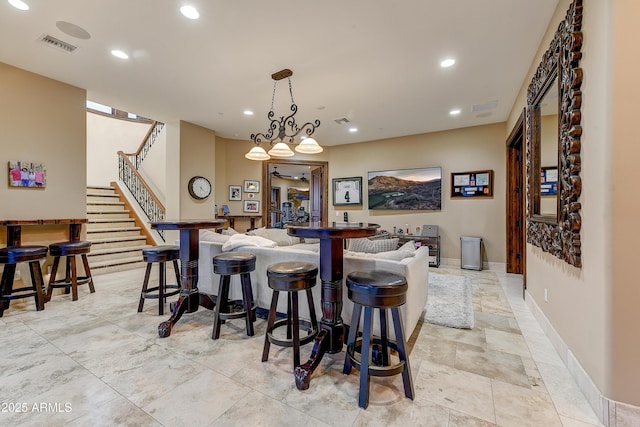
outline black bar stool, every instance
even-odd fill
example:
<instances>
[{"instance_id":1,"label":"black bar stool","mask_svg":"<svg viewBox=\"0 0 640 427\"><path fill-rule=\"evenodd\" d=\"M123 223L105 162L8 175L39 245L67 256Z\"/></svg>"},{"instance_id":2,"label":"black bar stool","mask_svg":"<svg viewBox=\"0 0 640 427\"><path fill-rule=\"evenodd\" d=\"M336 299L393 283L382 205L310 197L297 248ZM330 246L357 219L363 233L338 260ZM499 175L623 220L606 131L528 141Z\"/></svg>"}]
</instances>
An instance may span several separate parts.
<instances>
[{"instance_id":1,"label":"black bar stool","mask_svg":"<svg viewBox=\"0 0 640 427\"><path fill-rule=\"evenodd\" d=\"M347 275L346 283L348 290L348 297L354 304L352 319L349 332L343 373L347 375L351 372L352 363L360 372L359 399L359 406L366 409L369 402L369 392L370 376L391 376L402 373L405 396L413 401L414 393L409 361L406 350L404 329L398 308L406 302L407 283L405 277L383 271L370 271L368 272L353 272ZM374 308L379 309L381 337L375 339L372 334L373 314ZM390 309L393 320L396 341L391 341L387 335L388 327L387 310ZM389 348L396 350L398 354L399 362L390 366ZM362 337L356 339L360 321L361 311L364 306L363 332ZM360 362L354 355L360 349ZM373 354L373 342L376 348L376 355Z\"/></svg>"},{"instance_id":2,"label":"black bar stool","mask_svg":"<svg viewBox=\"0 0 640 427\"><path fill-rule=\"evenodd\" d=\"M175 295L179 293L181 289L180 272L177 260L180 260L179 251L179 246L175 245L165 245L161 246L156 246L142 250L143 259L147 264L137 312L142 312L144 305L145 299L159 299L158 315L164 315L164 307L167 297ZM176 284L167 285L166 280L166 262L173 261L174 270L176 279ZM159 263L158 267L159 275L158 286L149 288L148 285L153 263ZM175 290L166 291L170 288Z\"/></svg>"},{"instance_id":3,"label":"black bar stool","mask_svg":"<svg viewBox=\"0 0 640 427\"><path fill-rule=\"evenodd\" d=\"M224 320L240 318L244 317L246 320L246 326L247 336L254 336L253 322L256 320L255 313L255 305L253 301L250 273L255 270L256 255L250 253L234 252L225 252L213 257L213 263L214 273L219 274L220 278L216 303L214 310L214 317L212 335L212 339L218 339L220 334L220 326ZM241 310L235 310L236 305L236 301L229 301L229 288L231 276L236 274L240 275L243 297Z\"/></svg>"},{"instance_id":4,"label":"black bar stool","mask_svg":"<svg viewBox=\"0 0 640 427\"><path fill-rule=\"evenodd\" d=\"M14 246L0 249L0 264L4 264L4 268L0 285L0 317L3 316L4 310L9 309L10 300L34 296L37 311L44 310L44 304L46 300L42 272L39 260L46 258L48 249L47 246ZM29 264L32 286L13 289L13 285L16 266L18 262L28 262Z\"/></svg>"},{"instance_id":5,"label":"black bar stool","mask_svg":"<svg viewBox=\"0 0 640 427\"><path fill-rule=\"evenodd\" d=\"M86 254L90 252L91 242L87 241L66 241L50 244L49 248L50 255L54 257L54 261L47 289L47 301L50 300L54 288L63 288L68 295L70 288L72 293L72 300L75 301L78 299L77 285L88 284L91 293L95 292L94 286ZM65 279L55 280L62 255L66 257ZM77 276L76 255L80 255L84 266L85 276Z\"/></svg>"},{"instance_id":6,"label":"black bar stool","mask_svg":"<svg viewBox=\"0 0 640 427\"><path fill-rule=\"evenodd\" d=\"M300 346L313 340L318 333L318 327L311 288L315 287L318 268L315 264L300 262L283 262L269 266L267 270L268 283L273 292L265 337L262 360L264 362L268 360L269 352L271 343L285 347L293 347L293 362L294 370L300 363ZM308 322L300 321L298 306L298 291L306 291L311 323L309 333L304 337L300 339L300 323L305 327L309 326ZM287 317L276 321L277 304L280 291L288 293ZM285 325L287 329L286 339L279 338L274 335L274 330Z\"/></svg>"}]
</instances>

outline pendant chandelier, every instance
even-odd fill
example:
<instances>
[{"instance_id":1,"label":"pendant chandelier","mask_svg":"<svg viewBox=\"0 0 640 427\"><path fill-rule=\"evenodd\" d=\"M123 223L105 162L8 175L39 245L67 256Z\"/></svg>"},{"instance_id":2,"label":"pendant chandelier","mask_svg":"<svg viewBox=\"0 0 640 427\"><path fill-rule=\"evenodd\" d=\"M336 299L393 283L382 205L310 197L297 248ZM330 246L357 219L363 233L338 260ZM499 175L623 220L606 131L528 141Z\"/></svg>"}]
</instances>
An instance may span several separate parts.
<instances>
[{"instance_id":1,"label":"pendant chandelier","mask_svg":"<svg viewBox=\"0 0 640 427\"><path fill-rule=\"evenodd\" d=\"M256 145L244 156L248 159L261 161L270 159L271 156L278 157L290 157L295 154L290 148L288 144L296 144L295 139L298 135L302 134L302 139L295 147L296 152L307 154L316 154L322 152L323 148L311 137L316 129L320 124L319 119L312 123L308 122L299 127L294 118L298 108L294 101L292 91L292 86L290 78L293 73L290 69L285 69L275 73L271 76L274 82L271 107L267 117L270 121L269 130L265 133L252 134L251 139ZM285 78L288 79L291 102L290 109L292 113L288 116L280 116L279 119L275 119L274 104L277 85L278 81ZM261 142L268 142L272 148L267 153L260 145Z\"/></svg>"}]
</instances>

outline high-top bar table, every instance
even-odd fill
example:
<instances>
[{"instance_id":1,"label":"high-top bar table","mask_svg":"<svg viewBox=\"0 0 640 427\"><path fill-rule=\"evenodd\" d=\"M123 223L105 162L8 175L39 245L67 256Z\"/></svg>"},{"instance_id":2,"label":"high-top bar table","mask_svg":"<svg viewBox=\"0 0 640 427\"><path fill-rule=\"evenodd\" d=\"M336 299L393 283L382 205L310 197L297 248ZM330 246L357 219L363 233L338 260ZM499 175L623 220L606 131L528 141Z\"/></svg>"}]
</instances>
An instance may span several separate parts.
<instances>
[{"instance_id":1,"label":"high-top bar table","mask_svg":"<svg viewBox=\"0 0 640 427\"><path fill-rule=\"evenodd\" d=\"M309 389L310 376L319 364L325 352L336 353L341 351L344 343L344 327L341 315L343 304L343 251L344 239L363 237L374 235L380 226L378 224L360 223L332 222L334 223L311 223L307 225L287 225L288 234L303 238L320 238L320 266L322 318L320 322L320 331L316 337L310 360L295 368L294 374L297 388L301 390Z\"/></svg>"},{"instance_id":2,"label":"high-top bar table","mask_svg":"<svg viewBox=\"0 0 640 427\"><path fill-rule=\"evenodd\" d=\"M80 240L82 224L87 222L86 218L81 219L45 219L23 220L0 220L0 226L6 226L7 239L6 246L21 246L21 236L22 226L27 225L61 225L69 224L69 241L76 241Z\"/></svg>"},{"instance_id":3,"label":"high-top bar table","mask_svg":"<svg viewBox=\"0 0 640 427\"><path fill-rule=\"evenodd\" d=\"M172 328L185 312L190 313L196 312L200 305L208 309L213 309L215 303L206 294L200 294L197 287L198 275L199 241L199 229L216 228L224 225L225 220L163 220L150 223L152 229L163 230L179 230L180 234L181 283L182 289L178 300L172 311L172 315L169 320L162 322L158 327L158 333L161 338L170 336Z\"/></svg>"}]
</instances>

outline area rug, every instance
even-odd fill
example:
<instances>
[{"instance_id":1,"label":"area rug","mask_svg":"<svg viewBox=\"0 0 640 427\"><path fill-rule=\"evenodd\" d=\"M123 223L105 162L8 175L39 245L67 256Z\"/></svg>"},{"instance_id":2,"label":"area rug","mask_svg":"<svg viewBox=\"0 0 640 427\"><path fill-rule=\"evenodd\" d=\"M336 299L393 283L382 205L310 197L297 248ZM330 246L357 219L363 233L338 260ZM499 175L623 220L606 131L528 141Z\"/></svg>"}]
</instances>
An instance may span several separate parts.
<instances>
[{"instance_id":1,"label":"area rug","mask_svg":"<svg viewBox=\"0 0 640 427\"><path fill-rule=\"evenodd\" d=\"M461 276L442 274L433 272L429 272L429 280L428 299L424 313L424 321L434 324L448 327L466 329L472 329L474 325L474 319L472 295L472 287L470 281Z\"/></svg>"}]
</instances>

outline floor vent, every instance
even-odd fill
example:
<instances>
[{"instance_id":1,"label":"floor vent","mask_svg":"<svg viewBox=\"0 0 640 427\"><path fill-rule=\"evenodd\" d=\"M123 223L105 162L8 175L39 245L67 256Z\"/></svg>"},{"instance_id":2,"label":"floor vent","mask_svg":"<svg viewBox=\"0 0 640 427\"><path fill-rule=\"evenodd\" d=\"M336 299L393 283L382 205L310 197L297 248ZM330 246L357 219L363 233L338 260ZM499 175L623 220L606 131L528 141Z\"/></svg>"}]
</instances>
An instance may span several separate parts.
<instances>
[{"instance_id":1,"label":"floor vent","mask_svg":"<svg viewBox=\"0 0 640 427\"><path fill-rule=\"evenodd\" d=\"M40 40L41 41L49 46L68 53L73 53L77 48L77 47L49 35L43 35Z\"/></svg>"}]
</instances>

